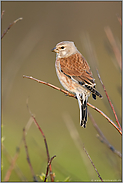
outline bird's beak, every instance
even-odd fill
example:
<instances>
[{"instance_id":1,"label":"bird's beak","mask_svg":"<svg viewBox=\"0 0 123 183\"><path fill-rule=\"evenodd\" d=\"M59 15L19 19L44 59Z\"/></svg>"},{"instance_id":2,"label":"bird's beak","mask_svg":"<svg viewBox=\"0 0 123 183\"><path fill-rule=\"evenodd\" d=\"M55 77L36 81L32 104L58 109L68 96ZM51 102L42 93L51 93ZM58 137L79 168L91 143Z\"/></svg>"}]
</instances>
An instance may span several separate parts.
<instances>
[{"instance_id":1,"label":"bird's beak","mask_svg":"<svg viewBox=\"0 0 123 183\"><path fill-rule=\"evenodd\" d=\"M56 52L56 47L55 47L50 51L55 52Z\"/></svg>"},{"instance_id":2,"label":"bird's beak","mask_svg":"<svg viewBox=\"0 0 123 183\"><path fill-rule=\"evenodd\" d=\"M55 47L50 51L57 53L60 51Z\"/></svg>"}]
</instances>

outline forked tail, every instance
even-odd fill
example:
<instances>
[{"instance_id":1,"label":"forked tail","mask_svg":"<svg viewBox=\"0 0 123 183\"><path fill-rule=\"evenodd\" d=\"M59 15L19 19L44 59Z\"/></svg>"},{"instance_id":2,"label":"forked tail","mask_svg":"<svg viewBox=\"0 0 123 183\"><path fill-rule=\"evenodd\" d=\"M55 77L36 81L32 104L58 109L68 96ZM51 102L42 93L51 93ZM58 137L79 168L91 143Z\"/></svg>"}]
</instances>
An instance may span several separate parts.
<instances>
[{"instance_id":1,"label":"forked tail","mask_svg":"<svg viewBox=\"0 0 123 183\"><path fill-rule=\"evenodd\" d=\"M80 125L84 128L86 128L87 118L87 99L86 97L84 101L84 97L83 99L82 96L78 95L77 97L79 105L80 111Z\"/></svg>"}]
</instances>

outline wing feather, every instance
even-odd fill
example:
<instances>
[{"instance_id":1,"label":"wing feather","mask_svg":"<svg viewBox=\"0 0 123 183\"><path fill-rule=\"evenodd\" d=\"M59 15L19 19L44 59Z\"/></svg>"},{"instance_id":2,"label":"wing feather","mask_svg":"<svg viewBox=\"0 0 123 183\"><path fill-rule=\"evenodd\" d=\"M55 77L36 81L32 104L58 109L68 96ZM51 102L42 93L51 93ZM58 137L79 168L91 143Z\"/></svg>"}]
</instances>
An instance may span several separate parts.
<instances>
[{"instance_id":1,"label":"wing feather","mask_svg":"<svg viewBox=\"0 0 123 183\"><path fill-rule=\"evenodd\" d=\"M60 61L60 65L62 72L69 76L73 77L74 79L80 83L82 82L83 83L88 84L94 86L95 84L95 83L92 73L88 64L84 57L79 53L75 53L77 54L74 54L66 58L59 58L58 60Z\"/></svg>"}]
</instances>

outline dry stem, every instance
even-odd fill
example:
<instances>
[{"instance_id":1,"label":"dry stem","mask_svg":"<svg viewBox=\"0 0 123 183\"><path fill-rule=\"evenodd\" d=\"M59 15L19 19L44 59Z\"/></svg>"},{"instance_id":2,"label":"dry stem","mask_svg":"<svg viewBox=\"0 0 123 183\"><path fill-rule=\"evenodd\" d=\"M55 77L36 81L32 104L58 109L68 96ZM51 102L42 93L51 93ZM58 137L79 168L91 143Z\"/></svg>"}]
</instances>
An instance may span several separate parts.
<instances>
[{"instance_id":1,"label":"dry stem","mask_svg":"<svg viewBox=\"0 0 123 183\"><path fill-rule=\"evenodd\" d=\"M90 118L93 125L99 134L97 137L99 138L101 142L105 143L109 148L110 150L116 154L121 158L121 153L114 148L108 141L98 126L90 112L88 111L89 118Z\"/></svg>"},{"instance_id":2,"label":"dry stem","mask_svg":"<svg viewBox=\"0 0 123 183\"><path fill-rule=\"evenodd\" d=\"M28 181L19 167L15 162L15 164L14 169L16 173L22 182L27 182ZM2 145L1 149L2 147L2 152L6 157L6 158L8 161L10 165L11 163L13 160L13 159L9 153L6 148L3 144L2 142L1 147Z\"/></svg>"},{"instance_id":3,"label":"dry stem","mask_svg":"<svg viewBox=\"0 0 123 183\"><path fill-rule=\"evenodd\" d=\"M116 121L121 131L122 131L122 129L117 116L114 108L113 104L112 104L108 94L104 85L101 78L97 69L96 68L98 76L98 77L103 87L103 88L108 100L111 107L115 116Z\"/></svg>"},{"instance_id":4,"label":"dry stem","mask_svg":"<svg viewBox=\"0 0 123 183\"><path fill-rule=\"evenodd\" d=\"M13 158L12 159L9 169L8 169L4 179L5 182L9 181L9 179L13 169L14 169L16 162L20 152L20 150L22 146L23 142L23 138L22 138L16 150L16 152ZM27 134L27 132L29 129L29 128L33 121L31 117L27 123L26 128L25 126L26 132Z\"/></svg>"},{"instance_id":5,"label":"dry stem","mask_svg":"<svg viewBox=\"0 0 123 183\"><path fill-rule=\"evenodd\" d=\"M50 166L52 161L56 156L55 154L50 160L47 166L47 168L44 181L45 183L48 175L49 167Z\"/></svg>"},{"instance_id":6,"label":"dry stem","mask_svg":"<svg viewBox=\"0 0 123 183\"><path fill-rule=\"evenodd\" d=\"M83 143L83 148L89 159L96 172L98 175L98 176L103 183L103 180L100 175L93 162L87 151L84 146L84 145Z\"/></svg>"},{"instance_id":7,"label":"dry stem","mask_svg":"<svg viewBox=\"0 0 123 183\"><path fill-rule=\"evenodd\" d=\"M114 53L117 61L119 65L120 69L122 69L121 55L120 50L119 50L115 40L112 32L110 28L108 26L104 28L106 35L112 47Z\"/></svg>"},{"instance_id":8,"label":"dry stem","mask_svg":"<svg viewBox=\"0 0 123 183\"><path fill-rule=\"evenodd\" d=\"M34 116L31 112L28 106L28 103L27 105L28 109L31 116L32 117L35 124L37 126L43 137L46 149L47 157L48 163L49 165L48 169L50 169L50 172L51 182L54 182L54 177L52 171L51 163L49 163L51 161L49 153L48 146L45 135L44 134L42 130L39 125Z\"/></svg>"},{"instance_id":9,"label":"dry stem","mask_svg":"<svg viewBox=\"0 0 123 183\"><path fill-rule=\"evenodd\" d=\"M77 97L73 94L69 93L69 92L62 89L51 84L50 83L39 80L31 76L29 76L23 75L23 78L27 78L35 81L39 83L41 83L51 87L64 93L70 97L76 98ZM100 110L91 104L89 103L87 103L87 105L94 109L106 118L115 128L122 136L122 131L116 126L118 125L114 125L116 124L107 116Z\"/></svg>"},{"instance_id":10,"label":"dry stem","mask_svg":"<svg viewBox=\"0 0 123 183\"><path fill-rule=\"evenodd\" d=\"M32 168L31 162L29 156L28 148L26 142L26 140L25 135L26 137L25 131L25 127L23 130L23 139L25 147L27 158L28 163L33 177L34 181L38 182L37 181L37 179L34 173L33 166Z\"/></svg>"},{"instance_id":11,"label":"dry stem","mask_svg":"<svg viewBox=\"0 0 123 183\"><path fill-rule=\"evenodd\" d=\"M21 17L17 19L12 23L11 23L8 27L3 33L1 37L1 39L7 34L5 33L9 33L8 32L13 25L18 22L18 21L24 19Z\"/></svg>"},{"instance_id":12,"label":"dry stem","mask_svg":"<svg viewBox=\"0 0 123 183\"><path fill-rule=\"evenodd\" d=\"M85 162L85 166L86 165L89 172L90 173L92 173L92 169L88 169L90 168L89 164L87 167L86 156L85 157L83 153L82 154L82 149L84 150L88 158L97 174L101 181L103 182L103 180L100 175L93 162L87 151L84 146L84 144L83 144L78 132L74 124L74 123L68 114L64 114L63 119L64 117L64 121L66 125L66 127L67 127L72 139L73 139L76 146L80 152L81 155L84 162Z\"/></svg>"},{"instance_id":13,"label":"dry stem","mask_svg":"<svg viewBox=\"0 0 123 183\"><path fill-rule=\"evenodd\" d=\"M122 135L122 131L116 126L118 125L114 125L116 124L107 116L100 110L91 104L89 102L88 105L89 106L94 109L106 118L109 122L109 123L113 125L118 132Z\"/></svg>"}]
</instances>

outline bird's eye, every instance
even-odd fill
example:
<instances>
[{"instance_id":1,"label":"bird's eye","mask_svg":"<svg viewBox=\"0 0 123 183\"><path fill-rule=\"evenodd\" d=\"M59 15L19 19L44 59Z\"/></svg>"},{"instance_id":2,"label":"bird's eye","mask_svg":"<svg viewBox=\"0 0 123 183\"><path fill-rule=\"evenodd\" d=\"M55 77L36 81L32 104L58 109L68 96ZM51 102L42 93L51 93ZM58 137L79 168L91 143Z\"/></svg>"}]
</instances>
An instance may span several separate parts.
<instances>
[{"instance_id":1,"label":"bird's eye","mask_svg":"<svg viewBox=\"0 0 123 183\"><path fill-rule=\"evenodd\" d=\"M61 49L64 49L64 46L62 46Z\"/></svg>"}]
</instances>

